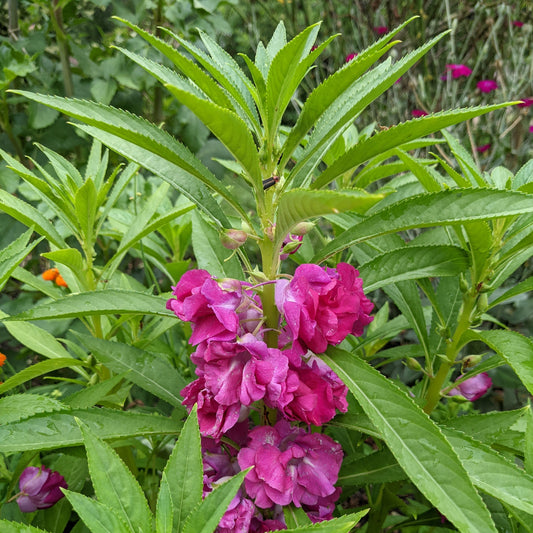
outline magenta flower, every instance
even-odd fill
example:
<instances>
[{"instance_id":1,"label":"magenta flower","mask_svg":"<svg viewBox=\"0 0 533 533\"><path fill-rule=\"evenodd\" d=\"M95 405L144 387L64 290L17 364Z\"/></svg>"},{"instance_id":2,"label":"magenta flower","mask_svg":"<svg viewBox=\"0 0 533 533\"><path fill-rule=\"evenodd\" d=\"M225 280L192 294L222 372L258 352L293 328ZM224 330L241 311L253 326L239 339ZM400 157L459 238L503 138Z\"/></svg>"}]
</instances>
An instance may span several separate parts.
<instances>
[{"instance_id":1,"label":"magenta flower","mask_svg":"<svg viewBox=\"0 0 533 533\"><path fill-rule=\"evenodd\" d=\"M468 77L473 71L465 65L461 64L446 64L446 73L451 72L452 79L457 79L461 77ZM441 76L441 79L446 80L448 75L444 74L446 75Z\"/></svg>"},{"instance_id":2,"label":"magenta flower","mask_svg":"<svg viewBox=\"0 0 533 533\"><path fill-rule=\"evenodd\" d=\"M341 446L326 435L317 433L307 433L303 428L293 427L285 420L280 420L273 426L259 426L250 431L248 445L240 450L237 457L241 470L254 466L245 479L246 491L258 507L266 509L278 504L285 505L293 503L298 507L305 505L315 506L320 505L338 490L333 486L337 480L343 454Z\"/></svg>"},{"instance_id":3,"label":"magenta flower","mask_svg":"<svg viewBox=\"0 0 533 533\"><path fill-rule=\"evenodd\" d=\"M476 149L478 153L483 153L487 151L491 148L491 144L489 143L482 145L477 147Z\"/></svg>"},{"instance_id":4,"label":"magenta flower","mask_svg":"<svg viewBox=\"0 0 533 533\"><path fill-rule=\"evenodd\" d=\"M358 54L354 52L349 54L348 54L345 59L346 64L347 63L354 59Z\"/></svg>"},{"instance_id":5,"label":"magenta flower","mask_svg":"<svg viewBox=\"0 0 533 533\"><path fill-rule=\"evenodd\" d=\"M486 80L482 80L476 83L477 87L481 92L485 93L489 93L497 89L499 87L498 86L495 80L491 80L490 79Z\"/></svg>"},{"instance_id":6,"label":"magenta flower","mask_svg":"<svg viewBox=\"0 0 533 533\"><path fill-rule=\"evenodd\" d=\"M377 35L383 35L387 33L388 31L388 27L386 26L380 26L372 28Z\"/></svg>"},{"instance_id":7,"label":"magenta flower","mask_svg":"<svg viewBox=\"0 0 533 533\"><path fill-rule=\"evenodd\" d=\"M461 395L469 401L475 401L484 395L492 385L492 381L488 374L484 372L467 379L461 383L455 388L448 393L450 396ZM459 376L456 381L462 377L463 376Z\"/></svg>"},{"instance_id":8,"label":"magenta flower","mask_svg":"<svg viewBox=\"0 0 533 533\"><path fill-rule=\"evenodd\" d=\"M417 118L429 115L428 114L426 111L418 109L414 109L411 111L411 115L416 118Z\"/></svg>"},{"instance_id":9,"label":"magenta flower","mask_svg":"<svg viewBox=\"0 0 533 533\"><path fill-rule=\"evenodd\" d=\"M532 133L533 133L533 124L529 126L529 132Z\"/></svg>"},{"instance_id":10,"label":"magenta flower","mask_svg":"<svg viewBox=\"0 0 533 533\"><path fill-rule=\"evenodd\" d=\"M518 104L518 107L530 107L532 104L533 106L533 98L523 98L522 101Z\"/></svg>"},{"instance_id":11,"label":"magenta flower","mask_svg":"<svg viewBox=\"0 0 533 533\"><path fill-rule=\"evenodd\" d=\"M336 269L325 269L315 264L303 264L297 267L292 280L277 280L276 285L276 305L286 321L289 335L293 342L292 349L296 355L303 355L308 349L317 354L323 353L329 344L338 344L350 333L357 336L362 335L364 326L370 323L373 319L369 314L374 306L364 295L362 287L363 282L355 268L347 263L340 263Z\"/></svg>"},{"instance_id":12,"label":"magenta flower","mask_svg":"<svg viewBox=\"0 0 533 533\"><path fill-rule=\"evenodd\" d=\"M513 22L512 20L512 25L516 27L521 27L525 24L523 22L518 20L514 20Z\"/></svg>"},{"instance_id":13,"label":"magenta flower","mask_svg":"<svg viewBox=\"0 0 533 533\"><path fill-rule=\"evenodd\" d=\"M52 471L44 466L38 467L31 466L24 469L19 479L20 494L17 499L18 506L22 512L32 512L38 509L46 509L53 505L64 496L60 489L61 487L66 489L68 486L63 476L56 471Z\"/></svg>"}]
</instances>

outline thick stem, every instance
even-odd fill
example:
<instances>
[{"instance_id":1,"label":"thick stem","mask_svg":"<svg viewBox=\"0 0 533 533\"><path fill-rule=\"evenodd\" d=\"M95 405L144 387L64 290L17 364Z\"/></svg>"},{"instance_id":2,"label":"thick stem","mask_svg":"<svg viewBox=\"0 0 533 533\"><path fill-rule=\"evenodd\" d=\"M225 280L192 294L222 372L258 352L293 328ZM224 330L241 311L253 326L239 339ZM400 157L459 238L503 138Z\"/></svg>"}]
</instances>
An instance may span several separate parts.
<instances>
[{"instance_id":1,"label":"thick stem","mask_svg":"<svg viewBox=\"0 0 533 533\"><path fill-rule=\"evenodd\" d=\"M62 8L58 6L58 0L53 0L50 11L52 24L56 35L62 70L63 79L65 94L68 97L72 97L74 94L73 82L69 59L69 51L66 34L64 30Z\"/></svg>"}]
</instances>

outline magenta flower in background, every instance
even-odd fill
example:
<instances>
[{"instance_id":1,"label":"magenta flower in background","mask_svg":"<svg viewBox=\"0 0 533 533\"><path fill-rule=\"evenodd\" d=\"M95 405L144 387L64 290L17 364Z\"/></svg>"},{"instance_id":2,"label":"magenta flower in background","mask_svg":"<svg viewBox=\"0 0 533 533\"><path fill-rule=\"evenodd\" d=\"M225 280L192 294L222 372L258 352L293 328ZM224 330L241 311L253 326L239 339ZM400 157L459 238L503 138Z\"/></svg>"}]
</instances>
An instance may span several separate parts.
<instances>
[{"instance_id":1,"label":"magenta flower in background","mask_svg":"<svg viewBox=\"0 0 533 533\"><path fill-rule=\"evenodd\" d=\"M388 27L386 26L379 26L373 28L375 33L378 35L383 35L387 33L388 31Z\"/></svg>"},{"instance_id":2,"label":"magenta flower in background","mask_svg":"<svg viewBox=\"0 0 533 533\"><path fill-rule=\"evenodd\" d=\"M481 92L485 93L489 93L497 89L498 89L497 81L488 79L489 80L482 80L476 83L477 87Z\"/></svg>"},{"instance_id":3,"label":"magenta flower in background","mask_svg":"<svg viewBox=\"0 0 533 533\"><path fill-rule=\"evenodd\" d=\"M418 109L414 109L411 111L411 115L416 118L417 118L429 115L428 114L426 111Z\"/></svg>"},{"instance_id":4,"label":"magenta flower in background","mask_svg":"<svg viewBox=\"0 0 533 533\"><path fill-rule=\"evenodd\" d=\"M530 125L529 128L529 132L532 133L533 133L533 125Z\"/></svg>"},{"instance_id":5,"label":"magenta flower in background","mask_svg":"<svg viewBox=\"0 0 533 533\"><path fill-rule=\"evenodd\" d=\"M519 108L520 107L529 107L533 105L533 98L523 98L521 102L522 103L517 104Z\"/></svg>"},{"instance_id":6,"label":"magenta flower in background","mask_svg":"<svg viewBox=\"0 0 533 533\"><path fill-rule=\"evenodd\" d=\"M518 20L514 20L513 22L512 20L512 25L516 27L521 27L525 24L523 22Z\"/></svg>"},{"instance_id":7,"label":"magenta flower in background","mask_svg":"<svg viewBox=\"0 0 533 533\"><path fill-rule=\"evenodd\" d=\"M473 72L470 68L465 65L461 64L446 64L446 73L451 72L452 79L457 79L461 77L468 77ZM447 79L447 74L441 76L442 81Z\"/></svg>"},{"instance_id":8,"label":"magenta flower in background","mask_svg":"<svg viewBox=\"0 0 533 533\"><path fill-rule=\"evenodd\" d=\"M20 494L17 499L18 506L22 512L32 512L38 509L46 509L53 505L64 496L60 489L62 487L66 489L68 486L63 476L56 471L52 471L44 466L38 467L31 466L24 469L19 479Z\"/></svg>"},{"instance_id":9,"label":"magenta flower in background","mask_svg":"<svg viewBox=\"0 0 533 533\"><path fill-rule=\"evenodd\" d=\"M483 153L487 151L491 148L491 144L489 143L482 145L477 147L476 149L478 153Z\"/></svg>"},{"instance_id":10,"label":"magenta flower in background","mask_svg":"<svg viewBox=\"0 0 533 533\"><path fill-rule=\"evenodd\" d=\"M345 59L346 64L347 63L354 59L358 54L354 52L349 54L348 54Z\"/></svg>"},{"instance_id":11,"label":"magenta flower in background","mask_svg":"<svg viewBox=\"0 0 533 533\"><path fill-rule=\"evenodd\" d=\"M475 401L484 395L492 385L492 381L488 374L484 372L467 379L449 392L449 396L461 395L469 401ZM459 376L456 381L462 377L463 376Z\"/></svg>"}]
</instances>

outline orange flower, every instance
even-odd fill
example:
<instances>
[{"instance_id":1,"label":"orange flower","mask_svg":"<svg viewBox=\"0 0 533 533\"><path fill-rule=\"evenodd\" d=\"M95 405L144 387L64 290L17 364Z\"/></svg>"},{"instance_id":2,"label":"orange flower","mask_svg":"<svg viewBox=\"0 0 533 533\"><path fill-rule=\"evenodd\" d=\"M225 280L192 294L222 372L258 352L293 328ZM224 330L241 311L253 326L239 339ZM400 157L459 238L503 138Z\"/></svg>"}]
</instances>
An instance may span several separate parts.
<instances>
[{"instance_id":1,"label":"orange flower","mask_svg":"<svg viewBox=\"0 0 533 533\"><path fill-rule=\"evenodd\" d=\"M68 287L67 283L61 275L62 274L58 274L55 279L55 283L59 286L66 287Z\"/></svg>"},{"instance_id":2,"label":"orange flower","mask_svg":"<svg viewBox=\"0 0 533 533\"><path fill-rule=\"evenodd\" d=\"M6 356L2 353L0 353L0 368L4 364L6 360Z\"/></svg>"},{"instance_id":3,"label":"orange flower","mask_svg":"<svg viewBox=\"0 0 533 533\"><path fill-rule=\"evenodd\" d=\"M59 270L56 268L50 268L52 269L45 270L42 274L42 278L45 280L50 281L54 281L59 275Z\"/></svg>"}]
</instances>

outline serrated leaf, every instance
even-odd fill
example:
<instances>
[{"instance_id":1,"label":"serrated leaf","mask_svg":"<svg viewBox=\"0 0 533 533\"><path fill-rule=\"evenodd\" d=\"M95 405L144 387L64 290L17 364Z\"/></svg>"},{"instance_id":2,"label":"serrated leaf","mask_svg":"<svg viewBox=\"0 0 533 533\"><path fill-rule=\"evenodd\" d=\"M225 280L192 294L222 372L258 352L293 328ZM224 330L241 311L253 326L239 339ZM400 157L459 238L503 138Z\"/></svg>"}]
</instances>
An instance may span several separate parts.
<instances>
[{"instance_id":1,"label":"serrated leaf","mask_svg":"<svg viewBox=\"0 0 533 533\"><path fill-rule=\"evenodd\" d=\"M196 260L199 268L207 270L212 276L223 278L243 279L243 272L239 261L236 256L222 245L218 232L208 224L207 224L199 213L194 212L192 216L192 244Z\"/></svg>"},{"instance_id":2,"label":"serrated leaf","mask_svg":"<svg viewBox=\"0 0 533 533\"><path fill-rule=\"evenodd\" d=\"M166 300L162 297L130 290L114 289L107 289L70 294L63 298L50 302L36 305L32 308L19 314L3 319L5 321L58 319L111 314L122 314L168 316L174 316L172 312L166 309Z\"/></svg>"},{"instance_id":3,"label":"serrated leaf","mask_svg":"<svg viewBox=\"0 0 533 533\"><path fill-rule=\"evenodd\" d=\"M114 409L100 408L75 409L38 414L26 419L8 424L0 425L0 453L16 453L29 450L45 450L59 448L67 446L80 446L83 442L81 432L75 421L75 417L79 418L103 439L108 440L135 437L142 437L146 438L150 435L175 434L179 433L180 425L178 421L158 415L118 411Z\"/></svg>"},{"instance_id":4,"label":"serrated leaf","mask_svg":"<svg viewBox=\"0 0 533 533\"><path fill-rule=\"evenodd\" d=\"M341 517L332 519L306 526L284 530L288 533L347 533L369 512L369 508L357 513L348 514Z\"/></svg>"},{"instance_id":5,"label":"serrated leaf","mask_svg":"<svg viewBox=\"0 0 533 533\"><path fill-rule=\"evenodd\" d=\"M126 373L123 373L95 384L92 384L64 398L63 401L68 407L82 409L93 407L95 405L100 403L108 394L124 380Z\"/></svg>"},{"instance_id":6,"label":"serrated leaf","mask_svg":"<svg viewBox=\"0 0 533 533\"><path fill-rule=\"evenodd\" d=\"M29 228L33 227L36 232L45 237L58 248L66 248L66 243L52 224L36 209L29 204L0 188L0 210L11 216Z\"/></svg>"},{"instance_id":7,"label":"serrated leaf","mask_svg":"<svg viewBox=\"0 0 533 533\"><path fill-rule=\"evenodd\" d=\"M300 526L306 526L312 523L311 520L302 507L297 507L293 504L283 507L283 513L286 525L288 529L296 528Z\"/></svg>"},{"instance_id":8,"label":"serrated leaf","mask_svg":"<svg viewBox=\"0 0 533 533\"><path fill-rule=\"evenodd\" d=\"M0 520L0 526L2 533L48 533L46 531L33 526L17 522L14 522L6 520Z\"/></svg>"},{"instance_id":9,"label":"serrated leaf","mask_svg":"<svg viewBox=\"0 0 533 533\"><path fill-rule=\"evenodd\" d=\"M64 489L64 494L76 512L92 533L136 533L136 530L131 528L117 515L115 510L100 502L81 494Z\"/></svg>"},{"instance_id":10,"label":"serrated leaf","mask_svg":"<svg viewBox=\"0 0 533 533\"><path fill-rule=\"evenodd\" d=\"M33 233L33 229L30 228L29 230L21 235L9 245L0 251L0 290L2 289L19 264L35 247L42 239L42 237L28 244L29 239Z\"/></svg>"},{"instance_id":11,"label":"serrated leaf","mask_svg":"<svg viewBox=\"0 0 533 533\"><path fill-rule=\"evenodd\" d=\"M428 169L415 158L400 149L395 149L394 154L405 164L407 168L418 180L427 192L437 192L443 189L443 185L438 181L435 178Z\"/></svg>"},{"instance_id":12,"label":"serrated leaf","mask_svg":"<svg viewBox=\"0 0 533 533\"><path fill-rule=\"evenodd\" d=\"M533 478L490 447L457 431L443 428L444 434L455 450L474 484L480 489L501 501L528 513L533 514Z\"/></svg>"},{"instance_id":13,"label":"serrated leaf","mask_svg":"<svg viewBox=\"0 0 533 533\"><path fill-rule=\"evenodd\" d=\"M475 220L480 220L503 217L533 212L533 196L515 192L479 188L473 189L446 190L434 193L428 193L408 198L400 201L374 213L365 220L344 232L328 244L313 258L313 262L319 262L348 247L380 235L384 235L408 229L445 225L456 225Z\"/></svg>"},{"instance_id":14,"label":"serrated leaf","mask_svg":"<svg viewBox=\"0 0 533 533\"><path fill-rule=\"evenodd\" d=\"M511 104L506 103L495 105L441 112L408 121L392 127L373 136L359 143L349 150L339 158L320 175L311 186L314 190L322 188L339 176L371 158L385 151L398 146L404 143L443 129L447 127L501 108Z\"/></svg>"},{"instance_id":15,"label":"serrated leaf","mask_svg":"<svg viewBox=\"0 0 533 533\"><path fill-rule=\"evenodd\" d=\"M530 277L525 280L516 284L511 288L493 300L489 304L489 309L494 307L502 303L507 300L523 293L533 291L533 277Z\"/></svg>"},{"instance_id":16,"label":"serrated leaf","mask_svg":"<svg viewBox=\"0 0 533 533\"><path fill-rule=\"evenodd\" d=\"M64 265L71 269L75 273L82 273L85 267L83 258L79 250L72 248L67 248L65 249L55 250L51 252L42 253L41 255L46 258L57 263Z\"/></svg>"},{"instance_id":17,"label":"serrated leaf","mask_svg":"<svg viewBox=\"0 0 533 533\"><path fill-rule=\"evenodd\" d=\"M365 292L370 292L386 285L408 279L417 279L427 277L456 276L465 271L469 265L469 256L462 248L454 246L409 246L404 248L386 252L359 266L358 269L364 281Z\"/></svg>"},{"instance_id":18,"label":"serrated leaf","mask_svg":"<svg viewBox=\"0 0 533 533\"><path fill-rule=\"evenodd\" d=\"M92 102L81 100L60 98L21 91L19 94L59 110L87 124L89 126L76 125L122 155L134 161L168 181L212 217L223 225L228 225L226 217L205 186L218 193L239 212L243 211L229 193L203 164L185 147L163 130L143 119L124 111ZM58 248L65 248L65 244L58 244ZM197 178L191 182L191 177Z\"/></svg>"},{"instance_id":19,"label":"serrated leaf","mask_svg":"<svg viewBox=\"0 0 533 533\"><path fill-rule=\"evenodd\" d=\"M182 533L213 533L232 500L243 482L245 476L249 470L250 469L240 472L225 482L218 486L199 504L195 508L188 516L183 528Z\"/></svg>"},{"instance_id":20,"label":"serrated leaf","mask_svg":"<svg viewBox=\"0 0 533 533\"><path fill-rule=\"evenodd\" d=\"M151 533L152 515L142 489L129 469L114 450L89 430L85 424L79 423L87 455L88 465L92 483L98 500L105 503L128 527L132 531L140 533Z\"/></svg>"},{"instance_id":21,"label":"serrated leaf","mask_svg":"<svg viewBox=\"0 0 533 533\"><path fill-rule=\"evenodd\" d=\"M464 335L464 340L468 342L472 340L479 340L485 343L504 359L511 367L531 394L533 394L533 342L528 338L516 332L508 330L500 330L474 331L470 330Z\"/></svg>"},{"instance_id":22,"label":"serrated leaf","mask_svg":"<svg viewBox=\"0 0 533 533\"><path fill-rule=\"evenodd\" d=\"M127 373L127 379L176 407L181 406L181 398L178 393L188 384L176 369L161 357L127 344L97 338L87 335L77 334L80 343L94 355L96 359L115 372L120 373Z\"/></svg>"},{"instance_id":23,"label":"serrated leaf","mask_svg":"<svg viewBox=\"0 0 533 533\"><path fill-rule=\"evenodd\" d=\"M460 531L486 533L491 532L496 533L496 529L487 510L457 456L438 428L411 398L391 383L388 379L362 360L342 350L330 347L323 359L333 369L354 395L363 409L381 433L382 437L400 465L419 489Z\"/></svg>"},{"instance_id":24,"label":"serrated leaf","mask_svg":"<svg viewBox=\"0 0 533 533\"><path fill-rule=\"evenodd\" d=\"M182 531L187 518L199 504L202 500L203 482L203 468L200 435L197 415L195 406L189 415L182 429L178 440L168 460L163 473L170 500L172 501L172 531ZM161 494L160 492L157 505L159 510Z\"/></svg>"},{"instance_id":25,"label":"serrated leaf","mask_svg":"<svg viewBox=\"0 0 533 533\"><path fill-rule=\"evenodd\" d=\"M281 197L277 208L276 231L276 243L279 247L286 236L297 223L318 216L348 211L363 213L382 199L384 195L370 194L362 190L338 191L313 191L302 189L294 189L284 193Z\"/></svg>"},{"instance_id":26,"label":"serrated leaf","mask_svg":"<svg viewBox=\"0 0 533 533\"><path fill-rule=\"evenodd\" d=\"M59 358L46 360L30 366L20 371L0 385L0 394L4 393L20 385L37 377L62 368L79 367L89 367L90 365L82 361L70 357L68 358Z\"/></svg>"},{"instance_id":27,"label":"serrated leaf","mask_svg":"<svg viewBox=\"0 0 533 533\"><path fill-rule=\"evenodd\" d=\"M52 398L37 394L23 393L25 394L14 394L0 398L0 420L5 424L29 417L39 413L55 411L65 409L64 404Z\"/></svg>"},{"instance_id":28,"label":"serrated leaf","mask_svg":"<svg viewBox=\"0 0 533 533\"><path fill-rule=\"evenodd\" d=\"M96 217L96 211L98 207L96 203L97 197L97 192L92 179L89 178L76 192L74 200L75 210L79 227L81 231L81 236L84 242L88 245L92 245L94 238L94 229Z\"/></svg>"}]
</instances>

